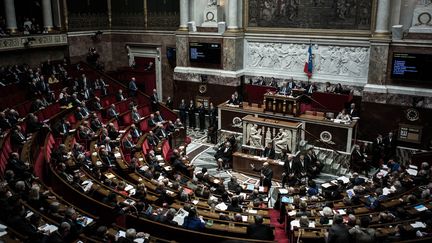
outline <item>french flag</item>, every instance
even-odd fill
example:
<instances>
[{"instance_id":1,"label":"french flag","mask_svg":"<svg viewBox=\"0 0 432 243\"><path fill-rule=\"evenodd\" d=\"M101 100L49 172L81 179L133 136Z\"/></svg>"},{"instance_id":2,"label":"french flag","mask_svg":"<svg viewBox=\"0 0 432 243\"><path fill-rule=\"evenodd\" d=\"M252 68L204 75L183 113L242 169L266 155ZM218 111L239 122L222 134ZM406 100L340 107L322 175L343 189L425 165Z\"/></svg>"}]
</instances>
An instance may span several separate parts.
<instances>
[{"instance_id":1,"label":"french flag","mask_svg":"<svg viewBox=\"0 0 432 243\"><path fill-rule=\"evenodd\" d=\"M312 77L313 67L313 63L312 50L312 46L310 43L308 50L308 60L309 61L305 62L304 68L304 71L307 75L309 79Z\"/></svg>"}]
</instances>

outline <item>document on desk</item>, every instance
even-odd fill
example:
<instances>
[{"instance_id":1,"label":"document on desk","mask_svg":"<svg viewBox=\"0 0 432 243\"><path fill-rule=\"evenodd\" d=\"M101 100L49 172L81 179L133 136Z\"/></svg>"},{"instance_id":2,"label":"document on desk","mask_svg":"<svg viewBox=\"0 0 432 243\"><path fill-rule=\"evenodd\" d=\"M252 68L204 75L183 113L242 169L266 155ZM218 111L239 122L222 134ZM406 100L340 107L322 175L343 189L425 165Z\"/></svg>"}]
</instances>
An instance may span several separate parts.
<instances>
[{"instance_id":1,"label":"document on desk","mask_svg":"<svg viewBox=\"0 0 432 243\"><path fill-rule=\"evenodd\" d=\"M416 176L417 176L418 172L417 170L413 169L406 169L406 171L409 175Z\"/></svg>"},{"instance_id":2,"label":"document on desk","mask_svg":"<svg viewBox=\"0 0 432 243\"><path fill-rule=\"evenodd\" d=\"M229 207L223 202L221 203L216 205L215 208L218 210L224 211Z\"/></svg>"},{"instance_id":3,"label":"document on desk","mask_svg":"<svg viewBox=\"0 0 432 243\"><path fill-rule=\"evenodd\" d=\"M342 177L338 177L337 180L341 180L344 184L347 184L349 182L349 178L345 176L340 176Z\"/></svg>"},{"instance_id":4,"label":"document on desk","mask_svg":"<svg viewBox=\"0 0 432 243\"><path fill-rule=\"evenodd\" d=\"M323 188L327 188L332 186L332 184L328 183L324 183L321 185Z\"/></svg>"},{"instance_id":5,"label":"document on desk","mask_svg":"<svg viewBox=\"0 0 432 243\"><path fill-rule=\"evenodd\" d=\"M415 223L409 224L414 228L426 228L426 224L425 224L422 222L416 221Z\"/></svg>"}]
</instances>

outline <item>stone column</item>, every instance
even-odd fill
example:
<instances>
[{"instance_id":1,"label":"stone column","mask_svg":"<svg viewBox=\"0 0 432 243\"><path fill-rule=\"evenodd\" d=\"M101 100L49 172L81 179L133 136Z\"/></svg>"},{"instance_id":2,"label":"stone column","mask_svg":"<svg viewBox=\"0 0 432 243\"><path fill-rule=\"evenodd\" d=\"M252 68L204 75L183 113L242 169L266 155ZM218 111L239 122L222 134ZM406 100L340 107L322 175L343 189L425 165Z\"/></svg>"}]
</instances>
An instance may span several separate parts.
<instances>
[{"instance_id":1,"label":"stone column","mask_svg":"<svg viewBox=\"0 0 432 243\"><path fill-rule=\"evenodd\" d=\"M228 22L227 20L228 27L227 25L228 30L234 30L238 29L237 12L238 1L236 0L229 0L228 5Z\"/></svg>"},{"instance_id":2,"label":"stone column","mask_svg":"<svg viewBox=\"0 0 432 243\"><path fill-rule=\"evenodd\" d=\"M378 0L377 16L376 23L375 34L379 36L384 36L389 34L389 25L390 17L391 1L389 0Z\"/></svg>"},{"instance_id":3,"label":"stone column","mask_svg":"<svg viewBox=\"0 0 432 243\"><path fill-rule=\"evenodd\" d=\"M15 33L17 31L17 27L15 11L14 0L4 0L5 10L6 20L7 28L11 33Z\"/></svg>"},{"instance_id":4,"label":"stone column","mask_svg":"<svg viewBox=\"0 0 432 243\"><path fill-rule=\"evenodd\" d=\"M52 30L53 26L53 20L52 13L51 0L42 0L42 4L43 18L44 29L48 30L48 31Z\"/></svg>"},{"instance_id":5,"label":"stone column","mask_svg":"<svg viewBox=\"0 0 432 243\"><path fill-rule=\"evenodd\" d=\"M189 14L189 0L180 0L180 23L179 30L187 31L188 30Z\"/></svg>"}]
</instances>

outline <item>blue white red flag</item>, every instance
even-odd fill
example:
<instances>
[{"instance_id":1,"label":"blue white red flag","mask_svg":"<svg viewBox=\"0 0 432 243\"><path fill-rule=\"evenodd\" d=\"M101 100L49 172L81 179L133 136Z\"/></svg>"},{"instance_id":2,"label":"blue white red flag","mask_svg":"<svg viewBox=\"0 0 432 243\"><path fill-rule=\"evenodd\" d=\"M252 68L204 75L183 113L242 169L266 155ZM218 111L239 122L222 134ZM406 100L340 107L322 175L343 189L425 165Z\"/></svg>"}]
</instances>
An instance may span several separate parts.
<instances>
[{"instance_id":1,"label":"blue white red flag","mask_svg":"<svg viewBox=\"0 0 432 243\"><path fill-rule=\"evenodd\" d=\"M307 75L309 79L310 78L312 77L313 67L313 61L312 50L312 46L310 43L308 50L308 58L307 62L305 62L304 71Z\"/></svg>"}]
</instances>

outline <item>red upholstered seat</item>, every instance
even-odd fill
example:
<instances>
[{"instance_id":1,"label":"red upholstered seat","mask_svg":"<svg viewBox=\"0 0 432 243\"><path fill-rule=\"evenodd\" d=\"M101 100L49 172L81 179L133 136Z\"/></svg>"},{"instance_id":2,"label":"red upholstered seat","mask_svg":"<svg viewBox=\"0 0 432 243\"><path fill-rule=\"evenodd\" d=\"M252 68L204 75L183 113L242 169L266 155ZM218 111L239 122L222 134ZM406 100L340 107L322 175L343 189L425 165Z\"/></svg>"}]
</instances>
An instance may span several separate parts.
<instances>
[{"instance_id":1,"label":"red upholstered seat","mask_svg":"<svg viewBox=\"0 0 432 243\"><path fill-rule=\"evenodd\" d=\"M130 113L127 113L123 115L122 118L123 124L124 126L128 126L132 124L131 116Z\"/></svg>"}]
</instances>

